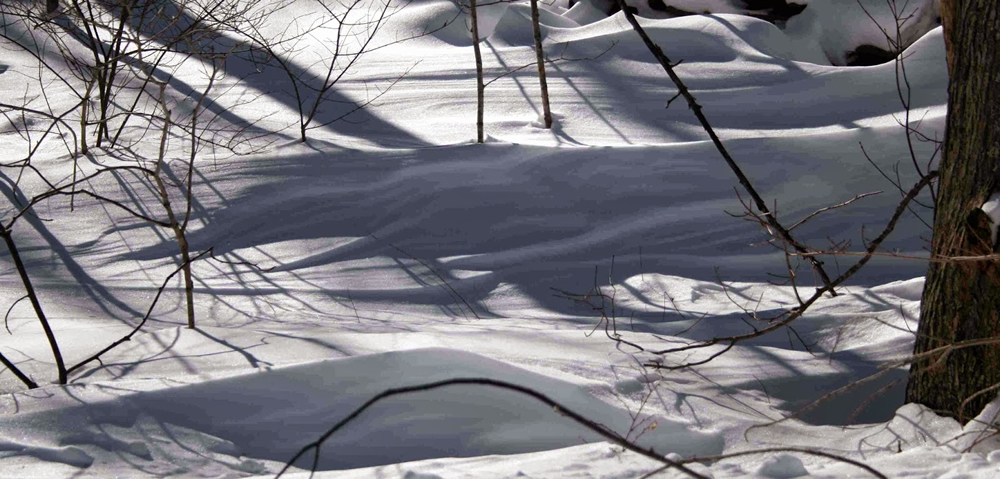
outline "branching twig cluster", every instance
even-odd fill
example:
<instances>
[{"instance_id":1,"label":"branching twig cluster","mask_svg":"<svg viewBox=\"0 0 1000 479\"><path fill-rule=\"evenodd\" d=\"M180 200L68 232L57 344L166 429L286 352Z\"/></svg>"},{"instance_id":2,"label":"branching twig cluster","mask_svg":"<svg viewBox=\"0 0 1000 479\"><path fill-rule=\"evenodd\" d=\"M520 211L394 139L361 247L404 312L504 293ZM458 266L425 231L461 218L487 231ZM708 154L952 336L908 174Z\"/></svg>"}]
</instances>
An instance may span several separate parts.
<instances>
[{"instance_id":1,"label":"branching twig cluster","mask_svg":"<svg viewBox=\"0 0 1000 479\"><path fill-rule=\"evenodd\" d=\"M70 374L128 339L145 324L170 280L180 271L183 275L188 327L195 327L192 264L206 253L191 255L186 233L193 222L195 173L203 147L236 149L245 146L251 125L220 126L217 122L223 112L210 98L227 58L242 49L239 43L226 42L227 25L263 17L250 15L259 2L189 2L180 7L164 0L73 1L58 15L37 13L34 2L14 0L0 4L0 44L31 55L38 64L33 76L28 74L21 103L0 103L0 113L27 148L23 158L0 164L0 174L9 204L0 223L0 231L31 306L52 351L59 384L66 383ZM67 367L38 290L34 288L29 270L18 251L15 228L21 220L36 221L38 205L61 198L68 199L71 211L79 197L97 201L153 227L170 229L179 248L178 270L169 274L134 331L84 362ZM179 89L173 75L193 63L201 67L207 80L201 91ZM45 92L55 87L63 88L76 97L68 108L54 102ZM30 389L39 385L4 356L0 361ZM56 177L51 165L66 160L71 161L72 177ZM47 144L61 142L67 156L53 158ZM184 142L185 157L173 157L172 141ZM118 184L120 194L104 193L100 187L109 183Z\"/></svg>"}]
</instances>

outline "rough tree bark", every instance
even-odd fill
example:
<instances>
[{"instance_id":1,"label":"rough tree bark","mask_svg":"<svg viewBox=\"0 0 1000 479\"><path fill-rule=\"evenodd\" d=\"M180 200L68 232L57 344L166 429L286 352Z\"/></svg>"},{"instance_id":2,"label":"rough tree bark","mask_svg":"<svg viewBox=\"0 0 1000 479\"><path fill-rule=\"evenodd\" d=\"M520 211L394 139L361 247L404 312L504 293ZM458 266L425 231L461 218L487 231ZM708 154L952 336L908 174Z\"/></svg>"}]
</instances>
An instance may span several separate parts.
<instances>
[{"instance_id":1,"label":"rough tree bark","mask_svg":"<svg viewBox=\"0 0 1000 479\"><path fill-rule=\"evenodd\" d=\"M990 236L989 220L980 208L993 193L1000 191L1000 50L1000 6L996 0L941 0L941 9L947 51L950 82L944 153L940 166L940 188L933 227L932 252L935 258L995 254ZM932 262L928 270L915 349L916 354L964 341L1000 336L1000 263L994 260L971 262ZM949 350L911 367L906 396L907 402L916 402L965 421L976 415L997 393L990 387L1000 383L1000 344Z\"/></svg>"}]
</instances>

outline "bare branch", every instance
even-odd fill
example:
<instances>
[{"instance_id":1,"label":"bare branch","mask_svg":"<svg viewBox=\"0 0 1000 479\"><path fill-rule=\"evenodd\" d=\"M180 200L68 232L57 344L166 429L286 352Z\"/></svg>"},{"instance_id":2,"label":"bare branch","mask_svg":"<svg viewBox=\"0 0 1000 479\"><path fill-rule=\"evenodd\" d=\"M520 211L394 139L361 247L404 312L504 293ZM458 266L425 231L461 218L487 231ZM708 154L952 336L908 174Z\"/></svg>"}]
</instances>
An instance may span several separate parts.
<instances>
[{"instance_id":1,"label":"bare branch","mask_svg":"<svg viewBox=\"0 0 1000 479\"><path fill-rule=\"evenodd\" d=\"M412 386L389 389L376 395L357 408L314 441L306 445L295 454L276 475L275 479L279 478L287 472L295 462L304 456L310 451L314 451L313 470L315 471L320 451L323 443L373 405L385 399L395 396L427 391L451 386L464 385L485 386L508 390L528 396L553 408L555 412L568 418L583 426L607 440L623 448L659 462L671 468L675 468L691 477L702 479L708 479L708 476L697 473L680 462L669 459L651 449L642 448L606 427L589 419L534 389L504 381L486 378L456 378Z\"/></svg>"},{"instance_id":2,"label":"bare branch","mask_svg":"<svg viewBox=\"0 0 1000 479\"><path fill-rule=\"evenodd\" d=\"M800 243L792 236L790 231L780 224L763 199L758 193L742 170L731 156L702 111L702 108L674 70L674 65L664 53L661 48L652 41L630 10L625 0L616 0L625 17L663 68L678 89L678 93L683 96L714 145L729 167L737 177L741 185L751 196L757 209L768 225L790 245L798 251L803 253L809 250ZM821 279L825 289L833 296L838 295L832 286L832 281L826 272L821 261L816 258L808 258L811 264Z\"/></svg>"}]
</instances>

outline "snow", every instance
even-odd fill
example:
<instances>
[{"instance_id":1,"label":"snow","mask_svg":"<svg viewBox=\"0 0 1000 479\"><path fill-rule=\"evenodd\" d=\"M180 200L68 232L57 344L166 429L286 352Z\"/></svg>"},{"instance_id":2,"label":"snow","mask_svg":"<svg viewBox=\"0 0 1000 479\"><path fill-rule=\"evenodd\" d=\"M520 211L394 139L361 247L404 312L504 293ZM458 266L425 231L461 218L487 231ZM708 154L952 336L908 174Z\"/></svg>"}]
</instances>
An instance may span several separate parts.
<instances>
[{"instance_id":1,"label":"snow","mask_svg":"<svg viewBox=\"0 0 1000 479\"><path fill-rule=\"evenodd\" d=\"M1000 193L994 193L981 207L984 213L989 217L991 225L991 241L994 246L997 242L998 227L1000 229Z\"/></svg>"},{"instance_id":2,"label":"snow","mask_svg":"<svg viewBox=\"0 0 1000 479\"><path fill-rule=\"evenodd\" d=\"M916 0L893 2L882 0L794 0L790 1L710 0L660 0L664 6L696 14L745 14L772 19L798 47L815 51L817 61L843 65L848 62L850 54L862 46L867 45L878 47L884 50L898 50L892 43L897 41L897 23L899 24L898 41L905 47L921 37L925 32L940 24L938 0ZM652 1L632 0L626 2L637 9L640 15L651 18L669 18L677 13L655 9ZM616 0L583 0L583 3L593 2L607 11Z\"/></svg>"},{"instance_id":3,"label":"snow","mask_svg":"<svg viewBox=\"0 0 1000 479\"><path fill-rule=\"evenodd\" d=\"M788 454L779 454L765 460L755 474L759 476L775 479L789 479L809 475L808 471L803 465L801 460Z\"/></svg>"},{"instance_id":4,"label":"snow","mask_svg":"<svg viewBox=\"0 0 1000 479\"><path fill-rule=\"evenodd\" d=\"M195 262L197 330L187 329L182 289L174 281L139 334L57 385L51 353L27 301L11 307L0 350L42 386L29 391L8 371L0 372L0 476L30 478L273 477L294 454L372 397L386 390L457 378L487 378L531 387L585 417L674 461L774 448L809 448L859 461L890 477L988 479L1000 475L1000 444L994 436L1000 403L995 401L964 427L917 404L903 404L904 367L802 412L815 400L908 355L912 349L926 262L878 256L835 297L822 299L792 329L742 342L707 364L677 371L647 367L708 358L724 345L660 357L608 339L610 334L652 350L753 330L752 315L767 317L798 304L792 286L768 282L787 270L782 253L765 245L758 227L729 215L744 211L732 188L739 185L684 104L665 105L676 91L620 13L609 16L599 1L541 3L542 34L547 52L554 127L542 129L534 67L499 77L535 59L526 3L499 3L480 10L486 78L486 145L474 145L475 96L471 38L462 20L408 42L395 40L443 25L459 12L448 0L419 0L394 13L378 44L336 88L320 120L337 117L339 101L363 101L410 71L369 109L296 140L297 117L280 75L231 59L207 106L221 126L251 123L273 132L266 147L236 155L206 150L198 159L190 243L230 262ZM684 0L664 4L714 14L669 18L640 4L641 23L672 59L730 151L783 220L792 221L865 192L885 191L796 227L795 235L818 246L849 240L856 251L890 216L899 194L860 151L886 172L898 163L903 186L913 184L893 62L869 67L838 67L858 45L883 43L878 29L853 0L802 0L803 12L777 24L747 16L746 1ZM528 396L485 386L458 385L380 400L319 448L317 478L643 477L663 464L623 449ZM171 235L104 204L80 199L47 201L15 225L14 234L68 363L79 361L130 331L177 262ZM915 13L904 32L913 126L929 138L943 138L948 84L942 37L931 1L909 2ZM867 477L856 465L785 450L690 462L693 471L715 478ZM0 102L19 103L35 67L32 56L5 48ZM928 228L908 213L884 246L903 255L923 255ZM24 294L8 252L1 255L0 300L9 307ZM74 166L53 143L36 156L35 165L71 178ZM274 28L308 21L311 4L296 1L284 8ZM25 151L9 116L0 121L0 149ZM191 92L208 85L203 69L186 65L177 72ZM595 291L605 293L606 324L594 307L565 297ZM65 88L50 86L45 93L57 110L77 101ZM121 183L105 178L90 186L108 197L126 198ZM15 192L7 167L2 192L11 200L33 187L29 179ZM309 454L282 477L311 478ZM799 268L800 294L809 294L816 284L805 265ZM178 138L168 143L168 157L187 159L186 143ZM889 20L880 0L862 0L881 24ZM176 91L177 114L191 109L192 96ZM834 271L844 270L853 257L824 257ZM118 161L98 151L85 167ZM934 145L916 143L917 154L927 159ZM309 36L299 45L305 52L323 41ZM685 477L674 469L656 477ZM996 197L983 210L995 215Z\"/></svg>"}]
</instances>

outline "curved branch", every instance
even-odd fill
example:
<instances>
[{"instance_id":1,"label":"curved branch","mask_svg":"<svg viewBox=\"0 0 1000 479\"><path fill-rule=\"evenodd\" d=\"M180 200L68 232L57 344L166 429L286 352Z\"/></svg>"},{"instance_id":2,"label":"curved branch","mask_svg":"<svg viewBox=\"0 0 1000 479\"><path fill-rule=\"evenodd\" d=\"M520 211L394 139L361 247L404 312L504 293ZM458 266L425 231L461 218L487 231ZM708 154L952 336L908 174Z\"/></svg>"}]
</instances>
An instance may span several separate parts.
<instances>
[{"instance_id":1,"label":"curved branch","mask_svg":"<svg viewBox=\"0 0 1000 479\"><path fill-rule=\"evenodd\" d=\"M645 449L629 441L620 435L568 408L545 395L528 387L499 380L484 378L457 378L412 386L389 389L371 398L340 421L317 439L301 448L285 465L275 477L279 478L290 469L293 464L311 450L315 451L313 463L314 470L317 462L320 448L324 442L370 407L384 399L394 396L426 391L457 385L468 385L487 386L516 392L533 398L551 407L558 413L569 418L618 446L664 464L668 468L675 468L694 478L707 479L707 476L697 473L678 461L674 461L662 456L651 449Z\"/></svg>"}]
</instances>

